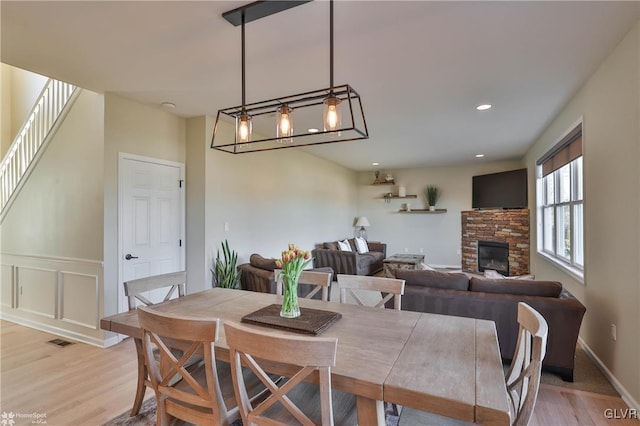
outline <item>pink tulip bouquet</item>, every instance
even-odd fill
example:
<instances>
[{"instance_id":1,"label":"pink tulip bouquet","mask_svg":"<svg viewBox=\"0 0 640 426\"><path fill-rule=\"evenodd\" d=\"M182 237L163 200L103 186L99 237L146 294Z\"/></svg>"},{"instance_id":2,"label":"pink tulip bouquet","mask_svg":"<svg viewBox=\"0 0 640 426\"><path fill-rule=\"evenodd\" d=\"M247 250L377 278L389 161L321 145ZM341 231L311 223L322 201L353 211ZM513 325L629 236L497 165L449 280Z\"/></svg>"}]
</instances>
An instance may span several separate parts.
<instances>
[{"instance_id":1,"label":"pink tulip bouquet","mask_svg":"<svg viewBox=\"0 0 640 426\"><path fill-rule=\"evenodd\" d=\"M282 270L279 276L283 283L283 301L280 316L288 318L294 318L300 315L297 292L298 282L301 274L305 267L311 263L312 259L311 255L309 251L300 250L295 244L289 244L288 249L283 251L280 259L276 260L276 266Z\"/></svg>"}]
</instances>

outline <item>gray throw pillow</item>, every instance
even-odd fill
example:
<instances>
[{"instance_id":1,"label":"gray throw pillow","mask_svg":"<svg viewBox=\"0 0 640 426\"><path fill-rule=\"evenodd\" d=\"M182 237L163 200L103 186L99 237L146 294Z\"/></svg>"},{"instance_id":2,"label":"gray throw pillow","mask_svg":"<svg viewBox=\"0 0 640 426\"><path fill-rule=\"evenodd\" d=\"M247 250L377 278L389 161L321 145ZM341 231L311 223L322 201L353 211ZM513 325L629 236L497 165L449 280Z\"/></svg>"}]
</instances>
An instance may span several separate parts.
<instances>
[{"instance_id":1,"label":"gray throw pillow","mask_svg":"<svg viewBox=\"0 0 640 426\"><path fill-rule=\"evenodd\" d=\"M277 268L275 263L275 259L270 258L270 259L265 258L258 254L252 254L250 258L250 264L255 267L260 269L272 271Z\"/></svg>"}]
</instances>

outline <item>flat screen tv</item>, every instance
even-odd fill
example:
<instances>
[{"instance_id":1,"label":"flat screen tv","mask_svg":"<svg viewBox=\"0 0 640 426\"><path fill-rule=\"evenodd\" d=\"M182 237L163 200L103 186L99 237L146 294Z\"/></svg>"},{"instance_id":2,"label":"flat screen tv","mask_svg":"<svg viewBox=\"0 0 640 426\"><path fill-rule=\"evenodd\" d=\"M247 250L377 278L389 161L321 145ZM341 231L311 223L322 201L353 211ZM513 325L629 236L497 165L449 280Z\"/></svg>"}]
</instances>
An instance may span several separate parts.
<instances>
[{"instance_id":1,"label":"flat screen tv","mask_svg":"<svg viewBox=\"0 0 640 426\"><path fill-rule=\"evenodd\" d=\"M502 208L527 208L528 204L527 168L508 171L483 175L473 176L472 185L472 208L477 209Z\"/></svg>"}]
</instances>

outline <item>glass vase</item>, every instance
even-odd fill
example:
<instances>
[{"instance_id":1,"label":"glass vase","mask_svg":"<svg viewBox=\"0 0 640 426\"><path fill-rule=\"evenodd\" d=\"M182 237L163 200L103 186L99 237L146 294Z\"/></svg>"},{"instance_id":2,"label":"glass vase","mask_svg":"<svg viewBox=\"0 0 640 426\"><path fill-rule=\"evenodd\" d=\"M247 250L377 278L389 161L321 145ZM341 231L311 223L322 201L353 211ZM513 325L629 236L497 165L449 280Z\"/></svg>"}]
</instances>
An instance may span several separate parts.
<instances>
[{"instance_id":1,"label":"glass vase","mask_svg":"<svg viewBox=\"0 0 640 426\"><path fill-rule=\"evenodd\" d=\"M289 275L281 273L278 278L282 280L283 292L283 298L280 316L286 318L295 318L301 315L298 302L298 289L299 275Z\"/></svg>"}]
</instances>

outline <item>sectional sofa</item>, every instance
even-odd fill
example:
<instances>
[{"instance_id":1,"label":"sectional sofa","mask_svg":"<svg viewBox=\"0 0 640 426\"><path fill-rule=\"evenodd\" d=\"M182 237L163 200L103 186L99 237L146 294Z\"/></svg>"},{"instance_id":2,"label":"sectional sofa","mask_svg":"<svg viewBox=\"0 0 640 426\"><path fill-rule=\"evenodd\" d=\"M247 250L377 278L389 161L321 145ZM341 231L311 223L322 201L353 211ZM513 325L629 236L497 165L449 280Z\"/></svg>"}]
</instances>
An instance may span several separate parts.
<instances>
[{"instance_id":1,"label":"sectional sofa","mask_svg":"<svg viewBox=\"0 0 640 426\"><path fill-rule=\"evenodd\" d=\"M383 269L383 261L386 256L386 244L378 242L367 242L369 251L365 253L358 253L354 239L349 239L348 241L352 251L344 251L339 249L337 241L322 243L311 252L314 259L314 268L329 267L337 274L360 275L374 275Z\"/></svg>"}]
</instances>

